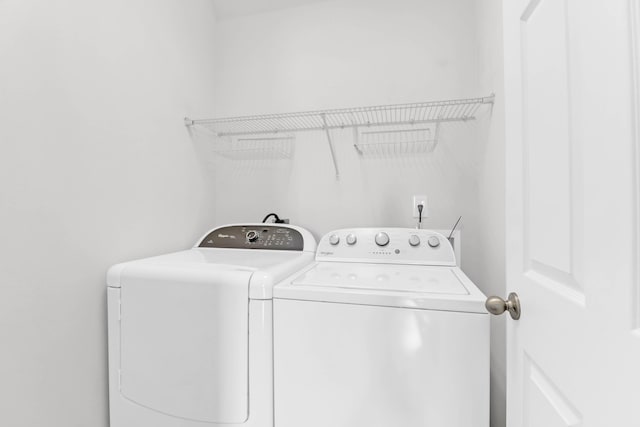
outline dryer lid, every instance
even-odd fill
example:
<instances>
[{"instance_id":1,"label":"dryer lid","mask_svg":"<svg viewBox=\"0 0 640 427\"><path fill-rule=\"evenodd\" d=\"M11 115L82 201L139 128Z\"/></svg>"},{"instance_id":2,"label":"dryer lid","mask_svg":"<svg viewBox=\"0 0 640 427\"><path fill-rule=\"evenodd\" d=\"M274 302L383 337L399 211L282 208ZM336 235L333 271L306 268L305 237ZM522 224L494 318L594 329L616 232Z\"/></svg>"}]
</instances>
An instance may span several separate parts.
<instances>
[{"instance_id":1,"label":"dryer lid","mask_svg":"<svg viewBox=\"0 0 640 427\"><path fill-rule=\"evenodd\" d=\"M342 262L317 262L315 265L290 282L281 284L274 288L274 298L384 306L451 311L486 313L484 306L485 297L458 267L378 264Z\"/></svg>"},{"instance_id":2,"label":"dryer lid","mask_svg":"<svg viewBox=\"0 0 640 427\"><path fill-rule=\"evenodd\" d=\"M312 262L314 253L301 251L269 251L237 249L233 250L214 248L196 248L188 250L113 265L107 273L107 286L112 287L122 287L129 276L135 275L140 277L171 276L183 281L200 280L204 282L208 279L213 285L219 274L236 274L252 273L250 288L250 299L270 299L272 286Z\"/></svg>"}]
</instances>

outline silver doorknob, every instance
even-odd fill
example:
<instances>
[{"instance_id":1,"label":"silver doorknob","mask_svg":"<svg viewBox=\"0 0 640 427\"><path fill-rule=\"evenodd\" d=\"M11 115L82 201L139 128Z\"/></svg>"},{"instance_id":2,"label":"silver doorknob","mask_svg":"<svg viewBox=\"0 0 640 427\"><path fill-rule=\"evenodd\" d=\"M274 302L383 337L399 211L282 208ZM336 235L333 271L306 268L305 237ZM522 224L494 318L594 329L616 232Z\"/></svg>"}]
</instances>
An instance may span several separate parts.
<instances>
[{"instance_id":1,"label":"silver doorknob","mask_svg":"<svg viewBox=\"0 0 640 427\"><path fill-rule=\"evenodd\" d=\"M492 296L488 298L485 303L485 306L488 312L494 315L500 315L507 311L509 312L512 319L517 320L520 318L521 312L521 308L518 295L512 292L506 301L501 298L496 296Z\"/></svg>"}]
</instances>

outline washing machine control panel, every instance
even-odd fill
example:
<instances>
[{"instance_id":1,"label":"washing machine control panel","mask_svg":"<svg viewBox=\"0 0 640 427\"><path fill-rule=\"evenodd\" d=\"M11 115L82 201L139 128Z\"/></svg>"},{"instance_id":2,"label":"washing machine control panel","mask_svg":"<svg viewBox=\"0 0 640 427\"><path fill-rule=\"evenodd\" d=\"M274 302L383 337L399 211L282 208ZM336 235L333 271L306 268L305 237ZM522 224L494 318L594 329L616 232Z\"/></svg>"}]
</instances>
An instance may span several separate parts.
<instances>
[{"instance_id":1,"label":"washing machine control panel","mask_svg":"<svg viewBox=\"0 0 640 427\"><path fill-rule=\"evenodd\" d=\"M454 250L446 237L439 233L431 230L404 228L354 228L331 231L323 237L318 245L316 260L321 261L360 262L429 265L441 265L452 266L457 265Z\"/></svg>"},{"instance_id":2,"label":"washing machine control panel","mask_svg":"<svg viewBox=\"0 0 640 427\"><path fill-rule=\"evenodd\" d=\"M301 233L297 230L291 227L278 225L258 224L259 225L238 225L221 227L212 231L200 242L199 247L203 247L233 249L257 249L278 250L301 251L304 249L304 239Z\"/></svg>"}]
</instances>

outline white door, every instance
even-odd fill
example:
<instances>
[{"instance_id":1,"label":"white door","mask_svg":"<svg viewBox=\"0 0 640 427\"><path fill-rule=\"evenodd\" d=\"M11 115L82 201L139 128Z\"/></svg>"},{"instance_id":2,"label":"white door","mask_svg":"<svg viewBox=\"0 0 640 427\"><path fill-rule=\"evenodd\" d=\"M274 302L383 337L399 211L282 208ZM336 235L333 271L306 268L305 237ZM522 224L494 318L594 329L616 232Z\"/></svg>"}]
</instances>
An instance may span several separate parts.
<instances>
[{"instance_id":1,"label":"white door","mask_svg":"<svg viewBox=\"0 0 640 427\"><path fill-rule=\"evenodd\" d=\"M508 319L508 376L507 427L591 426L596 427L640 426L640 305L638 273L638 96L639 20L640 0L504 0L505 100L507 130L507 291L518 293L523 311L519 321Z\"/></svg>"}]
</instances>

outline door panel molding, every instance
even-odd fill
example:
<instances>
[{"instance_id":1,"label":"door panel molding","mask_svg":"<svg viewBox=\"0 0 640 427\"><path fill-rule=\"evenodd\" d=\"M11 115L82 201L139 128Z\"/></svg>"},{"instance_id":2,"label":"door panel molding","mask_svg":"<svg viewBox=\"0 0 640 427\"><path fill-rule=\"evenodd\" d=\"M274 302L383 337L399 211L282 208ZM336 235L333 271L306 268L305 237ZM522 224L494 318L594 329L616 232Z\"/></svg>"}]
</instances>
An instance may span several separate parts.
<instances>
[{"instance_id":1,"label":"door panel molding","mask_svg":"<svg viewBox=\"0 0 640 427\"><path fill-rule=\"evenodd\" d=\"M584 307L586 303L586 298L584 293L579 289L579 285L575 277L568 273L556 269L550 266L545 265L532 261L532 268L523 274L536 285L545 287L550 291L569 300L575 304Z\"/></svg>"},{"instance_id":2,"label":"door panel molding","mask_svg":"<svg viewBox=\"0 0 640 427\"><path fill-rule=\"evenodd\" d=\"M520 18L521 22L522 21L526 23L543 0L531 0L526 7Z\"/></svg>"},{"instance_id":3,"label":"door panel molding","mask_svg":"<svg viewBox=\"0 0 640 427\"><path fill-rule=\"evenodd\" d=\"M569 28L569 5L567 0L554 1L531 0L521 17L520 29L521 37L523 132L523 230L524 246L523 273L535 283L542 285L580 305L584 305L584 289L581 280L583 234L582 219L575 214L582 211L581 187L583 183L581 176L582 169L580 147L575 142L573 121L570 35ZM549 32L554 34L553 43L549 44Z\"/></svg>"},{"instance_id":4,"label":"door panel molding","mask_svg":"<svg viewBox=\"0 0 640 427\"><path fill-rule=\"evenodd\" d=\"M525 351L523 369L524 367L525 388L523 406L524 426L529 427L544 427L549 425L548 422L549 418L555 418L556 422L553 426L579 427L582 423L582 415L569 400L542 370L530 357ZM536 405L535 409L530 405ZM536 419L540 416L540 420Z\"/></svg>"}]
</instances>

